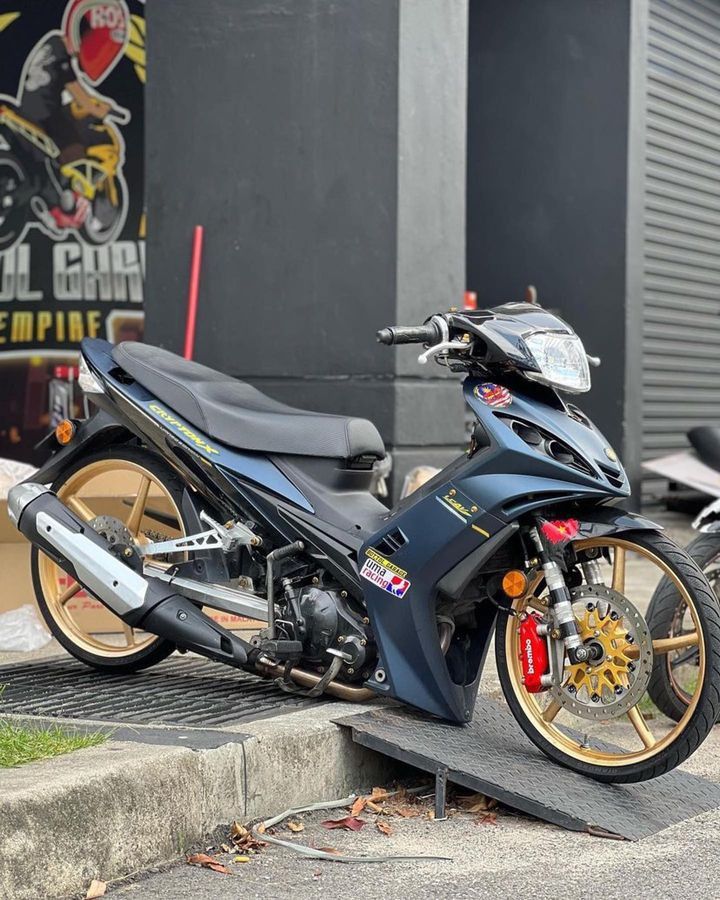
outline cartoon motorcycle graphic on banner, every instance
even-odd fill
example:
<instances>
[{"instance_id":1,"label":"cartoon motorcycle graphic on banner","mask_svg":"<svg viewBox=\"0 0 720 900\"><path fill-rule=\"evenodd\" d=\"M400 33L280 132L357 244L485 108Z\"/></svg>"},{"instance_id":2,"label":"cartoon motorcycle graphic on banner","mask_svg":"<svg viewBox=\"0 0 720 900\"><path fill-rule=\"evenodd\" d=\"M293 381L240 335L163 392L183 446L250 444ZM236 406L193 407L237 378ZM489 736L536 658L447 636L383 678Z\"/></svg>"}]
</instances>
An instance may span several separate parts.
<instances>
[{"instance_id":1,"label":"cartoon motorcycle graphic on banner","mask_svg":"<svg viewBox=\"0 0 720 900\"><path fill-rule=\"evenodd\" d=\"M128 189L122 173L126 146L117 126L130 123L130 113L96 92L95 87L107 77L123 54L128 42L129 14L124 0L70 0L65 9L61 29L46 33L31 50L24 64L16 97L0 96L0 252L8 250L21 240L29 227L36 225L55 241L73 233L90 244L104 244L118 237L128 212Z\"/></svg>"},{"instance_id":2,"label":"cartoon motorcycle graphic on banner","mask_svg":"<svg viewBox=\"0 0 720 900\"><path fill-rule=\"evenodd\" d=\"M105 120L94 120L84 123L88 137L86 157L59 165L60 149L44 130L23 117L7 105L0 105L0 251L7 250L22 238L27 224L35 220L54 238L60 239L69 231L74 231L84 240L92 244L103 244L115 239L123 227L128 207L127 185L121 171L123 156L122 140L113 122L127 123L130 119L127 111L114 107Z\"/></svg>"}]
</instances>

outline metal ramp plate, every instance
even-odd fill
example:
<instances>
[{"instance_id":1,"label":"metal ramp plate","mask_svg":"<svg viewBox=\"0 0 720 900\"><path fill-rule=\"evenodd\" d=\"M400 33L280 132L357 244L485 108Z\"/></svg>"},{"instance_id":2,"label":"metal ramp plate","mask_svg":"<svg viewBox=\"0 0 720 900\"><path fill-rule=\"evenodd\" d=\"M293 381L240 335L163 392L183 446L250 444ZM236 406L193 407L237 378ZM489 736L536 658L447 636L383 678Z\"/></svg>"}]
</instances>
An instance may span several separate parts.
<instances>
[{"instance_id":1,"label":"metal ramp plate","mask_svg":"<svg viewBox=\"0 0 720 900\"><path fill-rule=\"evenodd\" d=\"M438 776L439 787L444 779L494 798L508 807L568 829L636 840L652 835L669 826L720 806L720 785L682 771L676 771L651 781L626 786L602 784L557 765L544 756L526 737L507 709L486 698L479 698L472 724L463 726L453 725L405 708L390 708L333 720L338 724L351 728L354 742Z\"/></svg>"}]
</instances>

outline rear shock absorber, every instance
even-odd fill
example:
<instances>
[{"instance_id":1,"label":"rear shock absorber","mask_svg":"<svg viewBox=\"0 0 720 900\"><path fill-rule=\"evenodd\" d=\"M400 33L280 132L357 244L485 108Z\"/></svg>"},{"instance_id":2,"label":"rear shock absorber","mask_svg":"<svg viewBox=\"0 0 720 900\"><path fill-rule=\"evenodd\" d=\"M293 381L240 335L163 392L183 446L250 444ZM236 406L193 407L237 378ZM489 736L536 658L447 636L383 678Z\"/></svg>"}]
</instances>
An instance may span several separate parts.
<instances>
[{"instance_id":1,"label":"rear shock absorber","mask_svg":"<svg viewBox=\"0 0 720 900\"><path fill-rule=\"evenodd\" d=\"M565 645L571 663L585 663L589 657L589 652L582 641L572 607L572 600L561 569L557 563L548 554L537 527L532 527L529 532L540 559L550 597L550 606L558 629Z\"/></svg>"}]
</instances>

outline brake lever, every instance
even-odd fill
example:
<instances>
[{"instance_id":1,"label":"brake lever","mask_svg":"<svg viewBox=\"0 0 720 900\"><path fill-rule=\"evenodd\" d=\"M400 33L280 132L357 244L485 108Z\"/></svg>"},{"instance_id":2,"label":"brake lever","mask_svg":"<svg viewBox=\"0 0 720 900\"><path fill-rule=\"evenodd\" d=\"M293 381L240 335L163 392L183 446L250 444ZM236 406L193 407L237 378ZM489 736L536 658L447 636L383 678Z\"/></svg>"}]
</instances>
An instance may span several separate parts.
<instances>
[{"instance_id":1,"label":"brake lever","mask_svg":"<svg viewBox=\"0 0 720 900\"><path fill-rule=\"evenodd\" d=\"M418 357L418 363L423 365L426 364L431 357L441 352L453 349L458 350L468 350L472 344L462 341L444 341L432 346Z\"/></svg>"}]
</instances>

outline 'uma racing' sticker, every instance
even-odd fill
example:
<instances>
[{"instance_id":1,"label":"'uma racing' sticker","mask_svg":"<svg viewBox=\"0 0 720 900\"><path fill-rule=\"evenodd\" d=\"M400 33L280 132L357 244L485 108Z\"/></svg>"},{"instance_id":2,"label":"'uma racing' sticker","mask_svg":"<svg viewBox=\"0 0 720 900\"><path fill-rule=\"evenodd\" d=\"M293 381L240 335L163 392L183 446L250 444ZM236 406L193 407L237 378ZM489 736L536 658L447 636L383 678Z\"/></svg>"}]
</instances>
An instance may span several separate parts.
<instances>
[{"instance_id":1,"label":"'uma racing' sticker","mask_svg":"<svg viewBox=\"0 0 720 900\"><path fill-rule=\"evenodd\" d=\"M392 595L400 598L404 597L411 585L410 581L406 578L407 572L401 569L383 557L370 547L366 552L367 557L360 572L361 576Z\"/></svg>"}]
</instances>

